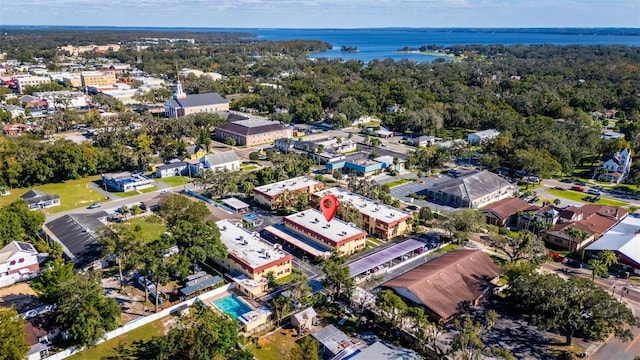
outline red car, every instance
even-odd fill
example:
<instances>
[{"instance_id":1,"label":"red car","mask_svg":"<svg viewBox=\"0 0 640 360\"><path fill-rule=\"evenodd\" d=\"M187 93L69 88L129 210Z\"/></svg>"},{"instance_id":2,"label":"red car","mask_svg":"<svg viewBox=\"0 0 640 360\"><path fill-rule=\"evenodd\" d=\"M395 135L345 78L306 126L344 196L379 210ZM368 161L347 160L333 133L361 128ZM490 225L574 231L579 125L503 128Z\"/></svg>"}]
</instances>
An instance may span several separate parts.
<instances>
[{"instance_id":1,"label":"red car","mask_svg":"<svg viewBox=\"0 0 640 360\"><path fill-rule=\"evenodd\" d=\"M576 191L583 192L585 191L585 187L580 186L576 185L575 185L570 188L570 189Z\"/></svg>"}]
</instances>

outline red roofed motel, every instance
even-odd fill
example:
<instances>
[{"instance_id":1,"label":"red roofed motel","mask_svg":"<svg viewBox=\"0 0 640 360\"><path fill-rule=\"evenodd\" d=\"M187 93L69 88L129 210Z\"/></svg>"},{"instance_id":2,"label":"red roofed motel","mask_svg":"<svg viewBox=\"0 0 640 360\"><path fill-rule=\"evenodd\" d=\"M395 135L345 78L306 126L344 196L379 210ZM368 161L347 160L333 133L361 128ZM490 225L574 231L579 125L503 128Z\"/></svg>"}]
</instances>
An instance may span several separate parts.
<instances>
[{"instance_id":1,"label":"red roofed motel","mask_svg":"<svg viewBox=\"0 0 640 360\"><path fill-rule=\"evenodd\" d=\"M324 185L320 182L305 176L295 178L254 188L254 201L259 204L272 210L280 207L283 194L286 192L293 193L305 193L312 194L322 189Z\"/></svg>"},{"instance_id":2,"label":"red roofed motel","mask_svg":"<svg viewBox=\"0 0 640 360\"><path fill-rule=\"evenodd\" d=\"M324 195L331 194L335 196L341 204L349 204L361 213L363 221L363 228L370 234L378 237L382 239L388 239L405 234L409 228L407 221L411 218L411 214L405 212L396 208L386 205L338 187L335 187L312 194L316 198L322 198Z\"/></svg>"},{"instance_id":3,"label":"red roofed motel","mask_svg":"<svg viewBox=\"0 0 640 360\"><path fill-rule=\"evenodd\" d=\"M286 228L309 239L326 248L332 249L336 249L339 254L344 255L350 255L362 249L366 246L366 241L367 233L363 230L336 218L328 222L320 211L315 209L309 209L298 213L290 215L284 218L284 224Z\"/></svg>"},{"instance_id":4,"label":"red roofed motel","mask_svg":"<svg viewBox=\"0 0 640 360\"><path fill-rule=\"evenodd\" d=\"M289 275L291 273L293 256L282 250L279 244L273 245L260 237L255 233L249 232L240 225L228 220L221 220L216 223L221 232L221 241L227 249L228 253L226 259L214 259L218 264L230 272L239 272L243 274L248 278L246 282L252 285L245 287L252 289L253 295L257 295L267 290L267 273L272 272L276 279ZM239 276L232 275L233 278L239 278Z\"/></svg>"}]
</instances>

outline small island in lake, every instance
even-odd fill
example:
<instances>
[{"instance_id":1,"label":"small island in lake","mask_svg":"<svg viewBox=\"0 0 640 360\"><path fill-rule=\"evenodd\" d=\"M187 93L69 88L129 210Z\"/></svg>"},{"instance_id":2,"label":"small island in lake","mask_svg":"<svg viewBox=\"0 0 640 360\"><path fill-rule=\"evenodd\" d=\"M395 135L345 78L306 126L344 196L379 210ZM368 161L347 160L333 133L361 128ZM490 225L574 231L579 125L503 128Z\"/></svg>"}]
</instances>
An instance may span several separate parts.
<instances>
[{"instance_id":1,"label":"small island in lake","mask_svg":"<svg viewBox=\"0 0 640 360\"><path fill-rule=\"evenodd\" d=\"M349 52L354 53L358 51L357 47L353 46L347 46L343 45L341 48L341 52Z\"/></svg>"}]
</instances>

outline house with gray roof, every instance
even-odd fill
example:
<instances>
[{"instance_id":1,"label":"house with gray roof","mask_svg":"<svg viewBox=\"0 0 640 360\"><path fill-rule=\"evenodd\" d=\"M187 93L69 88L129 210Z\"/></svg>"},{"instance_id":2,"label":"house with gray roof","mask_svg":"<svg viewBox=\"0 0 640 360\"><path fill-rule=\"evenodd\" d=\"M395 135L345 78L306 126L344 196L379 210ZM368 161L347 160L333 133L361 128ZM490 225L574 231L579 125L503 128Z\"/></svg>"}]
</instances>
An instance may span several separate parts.
<instances>
[{"instance_id":1,"label":"house with gray roof","mask_svg":"<svg viewBox=\"0 0 640 360\"><path fill-rule=\"evenodd\" d=\"M215 113L219 111L229 110L229 102L217 93L210 93L194 94L188 95L183 92L179 79L177 82L176 90L172 99L168 100L165 104L165 115L170 118L175 118L197 113Z\"/></svg>"},{"instance_id":2,"label":"house with gray roof","mask_svg":"<svg viewBox=\"0 0 640 360\"><path fill-rule=\"evenodd\" d=\"M490 129L472 133L467 136L467 143L474 145L481 144L491 140L498 136L501 133L495 129Z\"/></svg>"},{"instance_id":3,"label":"house with gray roof","mask_svg":"<svg viewBox=\"0 0 640 360\"><path fill-rule=\"evenodd\" d=\"M21 199L25 201L31 210L36 210L48 208L60 205L60 197L57 195L50 195L41 191L35 190L31 190L21 196Z\"/></svg>"},{"instance_id":4,"label":"house with gray roof","mask_svg":"<svg viewBox=\"0 0 640 360\"><path fill-rule=\"evenodd\" d=\"M184 161L177 161L179 162L174 162L157 166L155 176L158 178L163 178L173 176L180 176L184 174L187 169L188 163Z\"/></svg>"},{"instance_id":5,"label":"house with gray roof","mask_svg":"<svg viewBox=\"0 0 640 360\"><path fill-rule=\"evenodd\" d=\"M213 171L219 171L225 169L232 171L236 171L240 170L240 161L237 155L234 151L226 151L213 154L210 154L203 157L197 162L190 163L191 173L192 176L196 176L206 169L210 169Z\"/></svg>"},{"instance_id":6,"label":"house with gray roof","mask_svg":"<svg viewBox=\"0 0 640 360\"><path fill-rule=\"evenodd\" d=\"M467 208L479 208L496 201L512 196L516 188L506 180L494 173L487 171L476 171L478 170L465 173L459 172L457 176L435 184L432 187L421 190L420 195L425 195L431 200L435 202L454 207Z\"/></svg>"}]
</instances>

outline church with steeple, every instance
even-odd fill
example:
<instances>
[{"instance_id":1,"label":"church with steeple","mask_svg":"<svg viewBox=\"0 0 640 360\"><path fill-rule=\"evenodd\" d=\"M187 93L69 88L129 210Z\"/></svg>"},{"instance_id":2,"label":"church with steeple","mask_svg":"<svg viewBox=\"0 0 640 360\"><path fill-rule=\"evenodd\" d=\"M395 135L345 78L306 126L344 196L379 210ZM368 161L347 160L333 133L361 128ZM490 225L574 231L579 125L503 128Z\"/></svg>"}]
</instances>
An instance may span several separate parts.
<instances>
[{"instance_id":1,"label":"church with steeple","mask_svg":"<svg viewBox=\"0 0 640 360\"><path fill-rule=\"evenodd\" d=\"M212 93L194 94L188 95L184 93L179 77L177 78L176 87L173 98L165 102L165 117L175 118L202 112L213 113L221 111L229 110L229 102L217 93Z\"/></svg>"}]
</instances>

